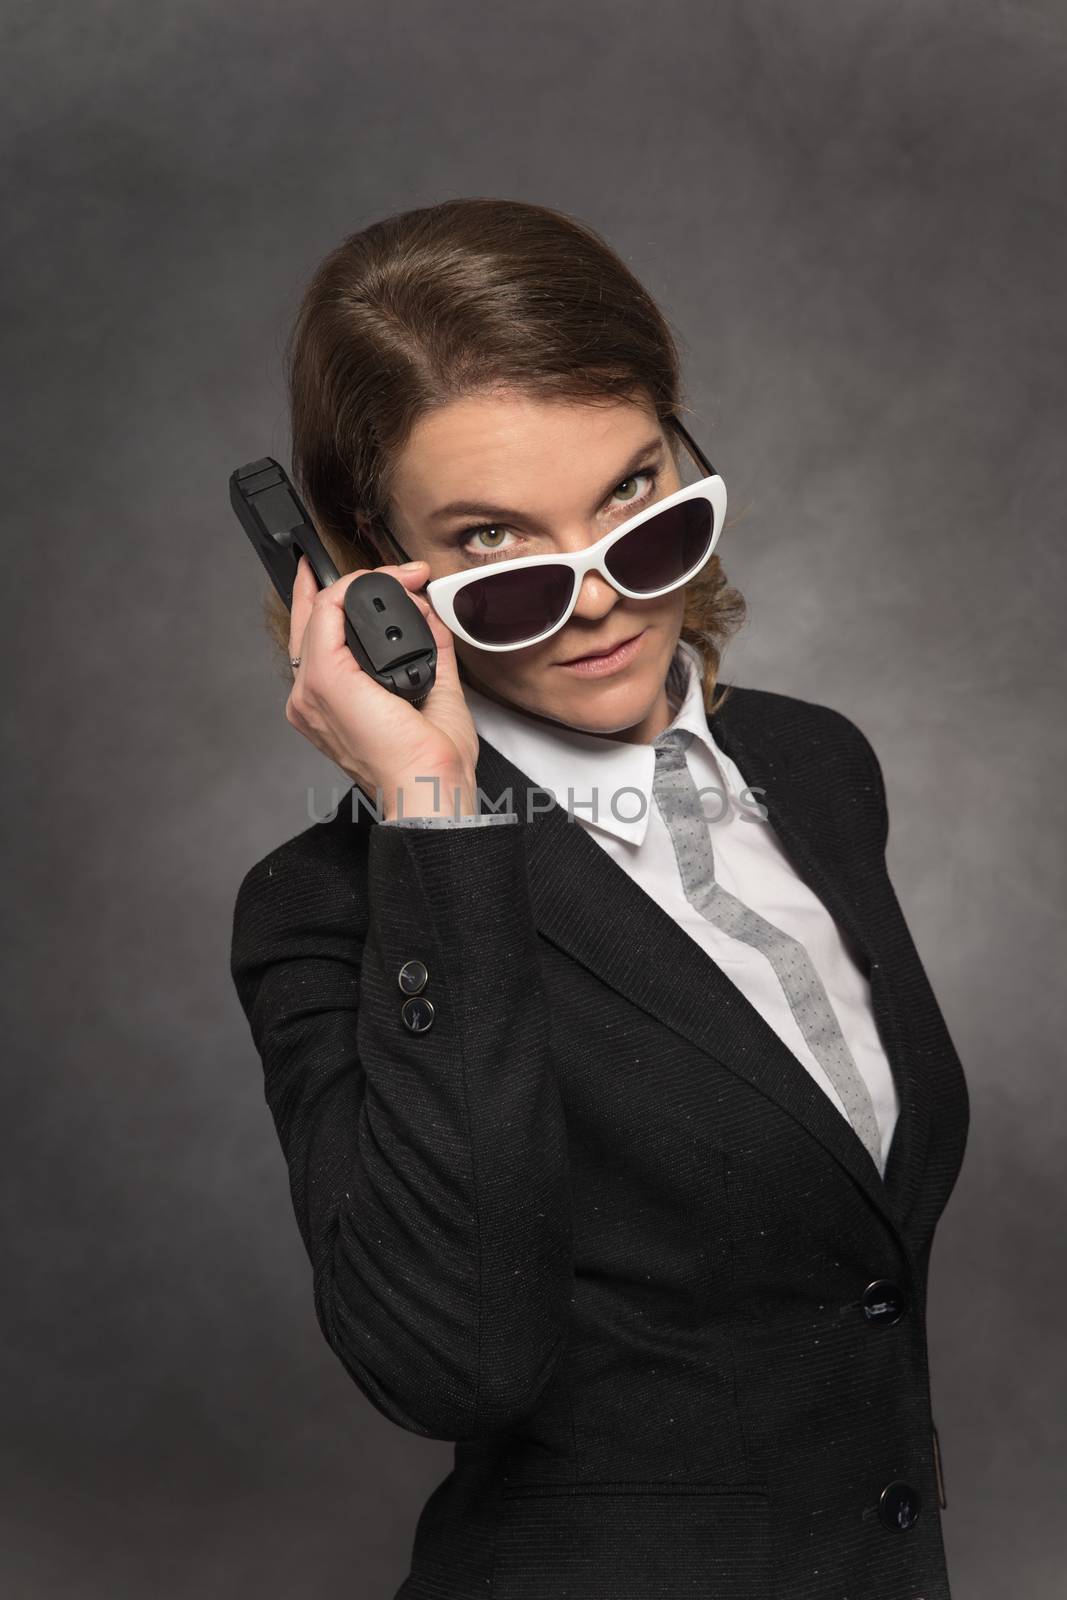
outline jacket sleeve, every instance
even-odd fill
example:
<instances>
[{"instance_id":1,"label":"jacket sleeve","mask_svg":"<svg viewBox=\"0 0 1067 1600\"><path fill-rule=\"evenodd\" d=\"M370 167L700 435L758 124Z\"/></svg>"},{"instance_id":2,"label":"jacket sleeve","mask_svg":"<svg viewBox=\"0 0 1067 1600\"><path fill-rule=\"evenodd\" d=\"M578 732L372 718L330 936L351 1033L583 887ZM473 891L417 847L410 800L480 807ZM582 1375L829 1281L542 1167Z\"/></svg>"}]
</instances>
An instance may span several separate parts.
<instances>
[{"instance_id":1,"label":"jacket sleeve","mask_svg":"<svg viewBox=\"0 0 1067 1600\"><path fill-rule=\"evenodd\" d=\"M445 815L441 816L383 819L381 826L408 827L474 827L497 824L514 823L518 821L518 813L480 813L482 814L456 817Z\"/></svg>"},{"instance_id":2,"label":"jacket sleeve","mask_svg":"<svg viewBox=\"0 0 1067 1600\"><path fill-rule=\"evenodd\" d=\"M857 738L862 756L866 764L867 774L867 788L873 796L876 810L878 836L883 855L887 846L889 823L886 790L880 761L872 745L867 737L855 724L851 724Z\"/></svg>"},{"instance_id":3,"label":"jacket sleeve","mask_svg":"<svg viewBox=\"0 0 1067 1600\"><path fill-rule=\"evenodd\" d=\"M567 1329L572 1281L572 1221L564 1114L553 1067L548 1009L530 904L523 828L369 828L365 890L342 828L320 823L261 860L242 881L234 909L231 973L265 1072L265 1094L286 1158L296 1218L312 1265L315 1309L326 1340L362 1391L385 1416L414 1433L450 1440L481 1438L515 1424L534 1407L556 1364ZM411 959L424 963L434 1021L424 1032L411 1032L402 1020L398 972Z\"/></svg>"},{"instance_id":4,"label":"jacket sleeve","mask_svg":"<svg viewBox=\"0 0 1067 1600\"><path fill-rule=\"evenodd\" d=\"M851 804L859 804L870 818L873 837L878 846L880 854L884 856L888 839L889 822L886 791L881 764L871 742L855 722L835 708L820 706L819 711L835 738L835 748L842 751L839 780L842 784Z\"/></svg>"}]
</instances>

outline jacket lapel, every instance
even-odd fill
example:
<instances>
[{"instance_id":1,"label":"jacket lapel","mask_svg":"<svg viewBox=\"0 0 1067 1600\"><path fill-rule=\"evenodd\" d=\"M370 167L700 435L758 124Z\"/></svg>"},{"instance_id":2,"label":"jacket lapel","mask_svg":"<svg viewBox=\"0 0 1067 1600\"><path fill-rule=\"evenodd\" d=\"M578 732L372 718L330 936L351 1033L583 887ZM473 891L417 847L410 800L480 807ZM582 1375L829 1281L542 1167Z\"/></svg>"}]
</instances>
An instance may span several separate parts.
<instances>
[{"instance_id":1,"label":"jacket lapel","mask_svg":"<svg viewBox=\"0 0 1067 1600\"><path fill-rule=\"evenodd\" d=\"M774 727L774 710L759 692L735 688L713 719L716 738L760 796L783 847L799 873L854 942L870 966L874 1012L900 1095L901 1106L884 1179L854 1130L753 1005L687 933L557 804L489 742L482 738L476 773L481 810L502 810L509 794L526 832L528 875L534 921L541 934L631 1001L733 1071L784 1109L844 1167L906 1246L905 1208L917 1184L915 1127L924 1123L916 1075L907 1069L910 1055L904 1018L893 1004L883 965L871 947L858 898L853 898L846 864L827 845L812 846L805 824L821 797L789 774L789 726Z\"/></svg>"},{"instance_id":2,"label":"jacket lapel","mask_svg":"<svg viewBox=\"0 0 1067 1600\"><path fill-rule=\"evenodd\" d=\"M898 1002L894 989L898 962L879 941L871 885L880 876L885 887L884 864L857 835L854 818L846 815L855 798L842 792L831 751L822 771L813 763L811 747L790 706L775 696L736 687L714 718L716 739L739 767L749 785L762 787L770 821L791 863L857 949L870 982L873 1013L899 1095L900 1108L882 1181L859 1138L840 1114L830 1107L849 1141L865 1157L889 1207L903 1226L920 1187L929 1123L926 1076L915 1069L921 1052L911 1029L906 1006ZM824 824L827 810L834 814L829 828Z\"/></svg>"}]
</instances>

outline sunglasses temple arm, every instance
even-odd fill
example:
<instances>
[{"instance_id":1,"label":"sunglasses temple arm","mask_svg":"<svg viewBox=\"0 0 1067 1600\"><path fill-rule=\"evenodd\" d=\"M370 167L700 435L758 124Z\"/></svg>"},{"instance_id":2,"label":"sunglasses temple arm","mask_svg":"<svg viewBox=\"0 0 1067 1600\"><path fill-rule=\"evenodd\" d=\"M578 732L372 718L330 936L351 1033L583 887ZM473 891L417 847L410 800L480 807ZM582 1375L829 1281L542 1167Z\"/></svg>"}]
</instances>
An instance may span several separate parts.
<instances>
[{"instance_id":1,"label":"sunglasses temple arm","mask_svg":"<svg viewBox=\"0 0 1067 1600\"><path fill-rule=\"evenodd\" d=\"M693 456L703 469L706 476L715 476L715 470L710 461L682 423L677 417L672 417L670 421L671 425L680 436Z\"/></svg>"},{"instance_id":2,"label":"sunglasses temple arm","mask_svg":"<svg viewBox=\"0 0 1067 1600\"><path fill-rule=\"evenodd\" d=\"M377 520L380 527L384 532L396 550L398 551L403 562L409 562L412 558L409 557L383 518L379 517Z\"/></svg>"}]
</instances>

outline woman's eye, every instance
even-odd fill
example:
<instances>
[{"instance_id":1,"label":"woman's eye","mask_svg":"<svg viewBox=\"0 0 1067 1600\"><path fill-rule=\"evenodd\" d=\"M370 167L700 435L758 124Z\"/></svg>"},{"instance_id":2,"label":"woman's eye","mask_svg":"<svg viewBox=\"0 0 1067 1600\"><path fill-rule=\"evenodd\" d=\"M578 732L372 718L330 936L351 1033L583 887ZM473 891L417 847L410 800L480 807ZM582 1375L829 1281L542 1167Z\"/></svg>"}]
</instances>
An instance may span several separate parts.
<instances>
[{"instance_id":1,"label":"woman's eye","mask_svg":"<svg viewBox=\"0 0 1067 1600\"><path fill-rule=\"evenodd\" d=\"M477 559L491 558L495 553L507 551L511 547L503 545L499 542L501 537L507 537L507 530L495 525L467 528L460 536L461 547L464 553ZM483 543L474 542L482 540L483 536L488 536L488 542Z\"/></svg>"},{"instance_id":2,"label":"woman's eye","mask_svg":"<svg viewBox=\"0 0 1067 1600\"><path fill-rule=\"evenodd\" d=\"M653 470L642 470L621 481L616 490L616 494L630 485L636 485L640 479L649 480L649 489L655 483L656 475ZM647 489L642 493L631 493L622 495L622 504L631 505L647 497L649 490Z\"/></svg>"}]
</instances>

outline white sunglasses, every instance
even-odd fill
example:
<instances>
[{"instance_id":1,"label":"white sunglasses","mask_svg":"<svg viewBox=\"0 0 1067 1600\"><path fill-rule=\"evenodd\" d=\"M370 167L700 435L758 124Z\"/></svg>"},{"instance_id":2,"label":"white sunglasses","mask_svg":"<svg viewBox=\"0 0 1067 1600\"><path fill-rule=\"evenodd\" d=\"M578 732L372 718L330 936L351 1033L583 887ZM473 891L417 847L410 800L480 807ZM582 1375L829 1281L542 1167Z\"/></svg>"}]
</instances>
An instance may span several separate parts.
<instances>
[{"instance_id":1,"label":"white sunglasses","mask_svg":"<svg viewBox=\"0 0 1067 1600\"><path fill-rule=\"evenodd\" d=\"M727 503L725 483L676 418L670 421L708 475L652 504L582 551L505 559L486 570L465 571L431 580L424 591L433 608L452 633L480 650L499 652L528 647L552 636L566 624L575 608L586 572L598 571L619 594L636 599L655 598L676 589L693 578L710 559L722 531Z\"/></svg>"}]
</instances>

